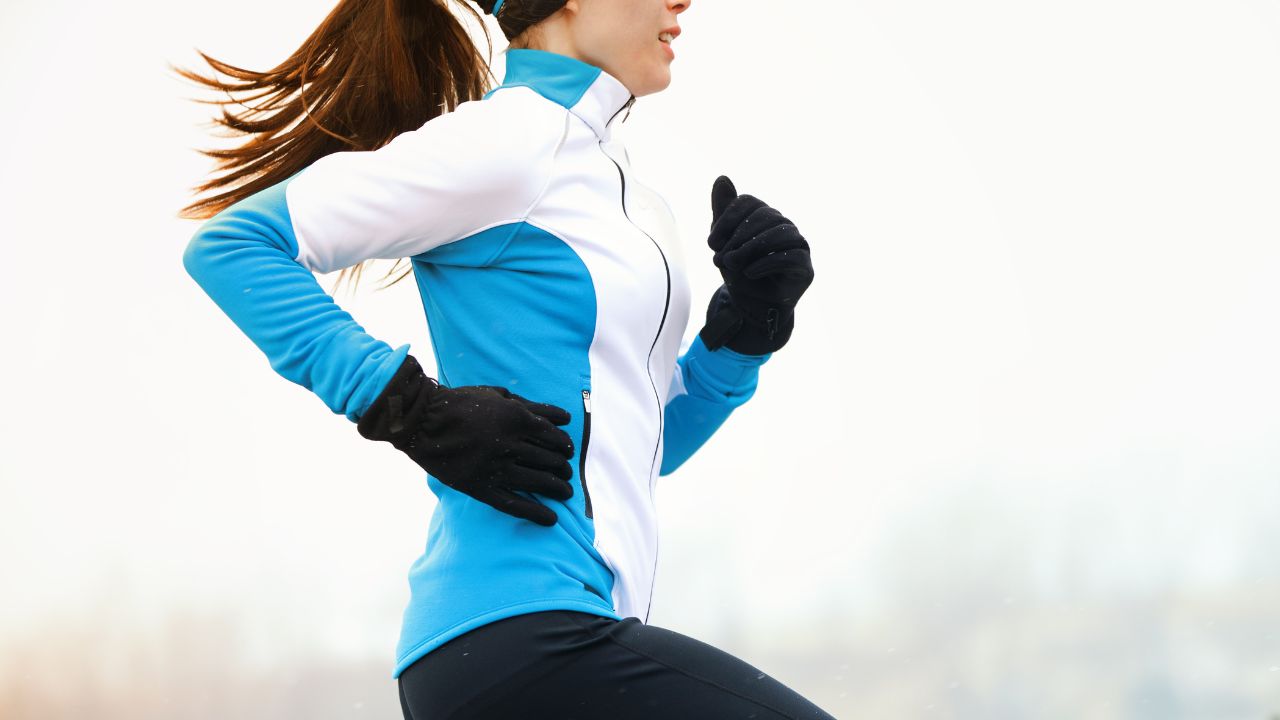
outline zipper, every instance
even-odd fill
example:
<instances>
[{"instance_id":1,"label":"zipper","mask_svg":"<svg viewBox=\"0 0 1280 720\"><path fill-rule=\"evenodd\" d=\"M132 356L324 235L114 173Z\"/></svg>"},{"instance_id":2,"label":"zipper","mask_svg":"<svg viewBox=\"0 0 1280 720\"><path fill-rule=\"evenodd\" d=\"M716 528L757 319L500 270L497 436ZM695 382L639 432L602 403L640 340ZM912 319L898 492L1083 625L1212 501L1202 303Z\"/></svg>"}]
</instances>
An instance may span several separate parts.
<instances>
[{"instance_id":1,"label":"zipper","mask_svg":"<svg viewBox=\"0 0 1280 720\"><path fill-rule=\"evenodd\" d=\"M599 141L598 146L602 152L617 167L621 181L621 207L629 222L647 236L658 251L663 261L666 274L666 296L663 314L646 362L646 373L649 377L658 406L659 430L659 438L661 438L664 420L664 412L658 392L648 368L652 358L652 353L661 335L669 310L671 295L671 276L669 263L659 243L641 227L632 220L627 212L625 201L626 193L626 174L616 160L604 150L603 141ZM644 623L647 623L652 604L653 584L656 580L657 560L657 548L655 543L655 558L653 570L651 574L651 587L649 595L649 606L646 610ZM657 457L658 445L656 442L651 461L650 476L652 477L654 464ZM653 486L650 482L650 501L656 517L656 507L653 496ZM629 111L632 99L625 107Z\"/></svg>"},{"instance_id":2,"label":"zipper","mask_svg":"<svg viewBox=\"0 0 1280 720\"><path fill-rule=\"evenodd\" d=\"M633 225L648 237L658 251L663 260L666 277L666 295L663 315L651 346L647 360L651 362L653 350L661 336L669 310L671 295L671 276L669 264L665 255L657 241L633 221ZM621 179L622 187L621 203L624 214L630 222L625 205L626 177L625 173L619 164L601 147L602 152L612 162L618 170ZM651 386L654 391L655 401L659 401L659 420L660 436L664 418L657 388L653 384L652 376L650 375ZM658 447L655 443L654 454L651 464L656 461ZM646 362L646 371L648 374L648 362Z\"/></svg>"},{"instance_id":3,"label":"zipper","mask_svg":"<svg viewBox=\"0 0 1280 720\"><path fill-rule=\"evenodd\" d=\"M579 461L579 478L585 501L585 514L587 518L593 518L592 506L586 481L585 468L585 463L590 434L591 407L590 403L591 389L583 388L581 392L583 401L584 423L582 444Z\"/></svg>"}]
</instances>

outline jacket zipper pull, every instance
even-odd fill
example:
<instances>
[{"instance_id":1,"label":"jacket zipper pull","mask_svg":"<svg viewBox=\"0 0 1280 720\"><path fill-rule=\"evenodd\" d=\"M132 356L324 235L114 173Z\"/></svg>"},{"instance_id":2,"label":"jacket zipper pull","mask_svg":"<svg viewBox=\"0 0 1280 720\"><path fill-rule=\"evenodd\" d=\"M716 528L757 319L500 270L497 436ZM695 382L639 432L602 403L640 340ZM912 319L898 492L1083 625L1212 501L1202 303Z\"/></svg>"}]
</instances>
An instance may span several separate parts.
<instances>
[{"instance_id":1,"label":"jacket zipper pull","mask_svg":"<svg viewBox=\"0 0 1280 720\"><path fill-rule=\"evenodd\" d=\"M591 406L590 402L591 392L585 388L581 390L583 401L584 416L583 425L583 437L582 446L579 451L579 478L583 491L586 517L594 519L593 510L585 473L586 454L590 437L590 428Z\"/></svg>"}]
</instances>

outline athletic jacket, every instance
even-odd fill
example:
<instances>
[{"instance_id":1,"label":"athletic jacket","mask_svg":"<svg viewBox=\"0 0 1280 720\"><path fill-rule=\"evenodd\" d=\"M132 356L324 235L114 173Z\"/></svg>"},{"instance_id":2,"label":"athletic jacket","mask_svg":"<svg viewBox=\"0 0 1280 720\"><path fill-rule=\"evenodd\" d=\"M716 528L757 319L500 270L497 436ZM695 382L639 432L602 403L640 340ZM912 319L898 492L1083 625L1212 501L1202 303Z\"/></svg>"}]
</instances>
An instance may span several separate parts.
<instances>
[{"instance_id":1,"label":"athletic jacket","mask_svg":"<svg viewBox=\"0 0 1280 720\"><path fill-rule=\"evenodd\" d=\"M558 513L558 524L550 528L508 515L425 476L438 502L430 521L425 551L409 570L410 587L393 677L427 652L464 632L507 616L556 609L648 620L658 552L654 481L680 466L755 390L759 367L770 357L707 349L698 336L682 343L692 304L673 212L662 197L636 180L615 127L636 99L616 77L576 58L540 50L510 49L503 84L373 151L336 152L223 211L200 226L184 252L185 269L263 352L280 375L315 392L334 411L355 422L384 388L410 349L372 338L322 290L313 274L337 270L371 258L409 258L424 307L440 382L448 387L489 384L568 409L573 421L563 428L575 441L573 497L563 502L530 493Z\"/></svg>"}]
</instances>

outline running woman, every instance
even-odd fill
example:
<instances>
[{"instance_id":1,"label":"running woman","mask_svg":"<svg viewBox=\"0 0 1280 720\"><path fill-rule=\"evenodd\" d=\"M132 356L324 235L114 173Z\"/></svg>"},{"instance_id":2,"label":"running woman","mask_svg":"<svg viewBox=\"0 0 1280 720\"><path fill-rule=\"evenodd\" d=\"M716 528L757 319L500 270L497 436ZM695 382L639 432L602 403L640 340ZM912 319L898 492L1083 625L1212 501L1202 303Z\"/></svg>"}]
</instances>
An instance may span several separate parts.
<instances>
[{"instance_id":1,"label":"running woman","mask_svg":"<svg viewBox=\"0 0 1280 720\"><path fill-rule=\"evenodd\" d=\"M636 180L616 129L638 98L667 88L679 18L692 0L479 0L510 41L503 83L491 88L489 67L453 11L464 9L484 26L483 18L461 0L342 0L297 53L275 70L258 74L203 57L237 81L226 83L178 71L207 85L267 99L240 116L225 114L221 123L255 137L239 149L207 152L233 171L196 189L230 188L184 210L205 220L185 248L184 268L286 379L308 388L370 440L387 442L423 469L437 501L423 554L409 569L410 590L394 670L406 720L481 718L831 718L823 710L754 666L695 639L647 624L658 555L654 482L685 462L756 389L759 368L792 334L795 304L814 278L808 244L788 218L720 176L710 188L713 219L708 242L724 282L709 301L704 327L685 345L691 298L673 214L662 196ZM371 259L408 259L424 308L439 378L428 377L406 343L395 348L367 333L319 285L313 273L353 272Z\"/></svg>"}]
</instances>

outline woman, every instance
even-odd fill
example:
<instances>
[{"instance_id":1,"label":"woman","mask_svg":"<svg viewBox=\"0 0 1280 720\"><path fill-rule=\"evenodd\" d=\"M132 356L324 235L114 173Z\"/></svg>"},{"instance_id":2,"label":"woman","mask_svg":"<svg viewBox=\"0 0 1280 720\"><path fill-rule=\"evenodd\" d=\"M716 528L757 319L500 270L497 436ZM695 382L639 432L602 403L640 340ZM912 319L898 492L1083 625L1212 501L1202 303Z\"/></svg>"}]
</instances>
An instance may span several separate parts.
<instances>
[{"instance_id":1,"label":"woman","mask_svg":"<svg viewBox=\"0 0 1280 720\"><path fill-rule=\"evenodd\" d=\"M264 353L277 373L311 390L371 440L387 441L420 465L437 500L424 553L410 570L410 592L395 666L405 718L826 718L830 715L749 664L684 635L647 625L657 555L654 481L678 468L755 390L759 367L790 338L795 303L814 277L806 241L783 215L720 177L712 188L713 224L708 242L725 281L708 306L706 325L685 349L681 343L690 312L689 290L672 213L661 197L635 180L614 129L637 98L670 84L671 43L688 0L481 0L511 41L503 84L484 93L485 63L444 0L343 1L291 61L267 74L210 63L244 82L230 86L180 71L211 86L271 96L254 118L225 116L224 124L260 137L238 150L215 154L242 169L201 189L252 179L188 211L215 214L194 234L183 257L186 270ZM428 377L405 344L394 348L370 336L321 289L312 273L358 268L371 258L409 259L427 317L439 379Z\"/></svg>"}]
</instances>

